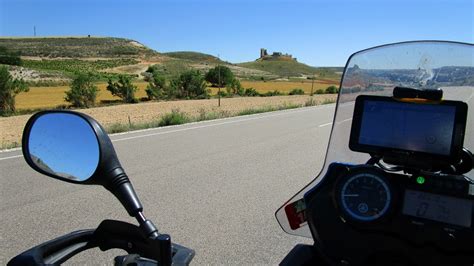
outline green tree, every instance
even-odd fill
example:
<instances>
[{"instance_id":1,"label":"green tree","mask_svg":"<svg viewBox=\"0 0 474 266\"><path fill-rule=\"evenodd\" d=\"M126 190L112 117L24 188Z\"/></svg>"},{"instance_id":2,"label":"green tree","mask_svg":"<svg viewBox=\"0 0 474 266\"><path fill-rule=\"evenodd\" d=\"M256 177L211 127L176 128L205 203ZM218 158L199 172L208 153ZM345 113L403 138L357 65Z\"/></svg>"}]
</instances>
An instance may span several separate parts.
<instances>
[{"instance_id":1,"label":"green tree","mask_svg":"<svg viewBox=\"0 0 474 266\"><path fill-rule=\"evenodd\" d=\"M189 70L184 72L176 78L172 79L170 83L169 94L177 98L208 98L209 96L207 88L205 79L202 74L198 71L194 70Z\"/></svg>"},{"instance_id":2,"label":"green tree","mask_svg":"<svg viewBox=\"0 0 474 266\"><path fill-rule=\"evenodd\" d=\"M243 96L244 94L244 89L241 84L239 80L235 78L234 78L231 83L230 82L227 86L227 90L229 94L231 94Z\"/></svg>"},{"instance_id":3,"label":"green tree","mask_svg":"<svg viewBox=\"0 0 474 266\"><path fill-rule=\"evenodd\" d=\"M213 87L225 87L232 83L233 79L234 81L234 76L232 72L228 67L224 66L216 66L208 71L205 76L205 80L210 83L211 83Z\"/></svg>"},{"instance_id":4,"label":"green tree","mask_svg":"<svg viewBox=\"0 0 474 266\"><path fill-rule=\"evenodd\" d=\"M156 72L154 72L151 77L147 78L149 83L146 89L145 90L149 99L151 100L153 99L157 99L169 98L168 91L166 85L166 81L164 77Z\"/></svg>"},{"instance_id":5,"label":"green tree","mask_svg":"<svg viewBox=\"0 0 474 266\"><path fill-rule=\"evenodd\" d=\"M107 90L111 92L112 95L122 98L124 102L129 103L135 103L139 101L135 98L135 92L137 91L137 87L136 86L132 84L131 79L129 76L123 75L119 75L118 77L118 81L114 81L113 79L109 79L108 82Z\"/></svg>"},{"instance_id":6,"label":"green tree","mask_svg":"<svg viewBox=\"0 0 474 266\"><path fill-rule=\"evenodd\" d=\"M84 107L88 108L94 106L98 92L98 88L94 84L95 77L90 73L78 73L71 83L70 90L66 91L66 95L65 100L70 103L75 107Z\"/></svg>"},{"instance_id":7,"label":"green tree","mask_svg":"<svg viewBox=\"0 0 474 266\"><path fill-rule=\"evenodd\" d=\"M29 89L27 85L23 80L19 79L14 79L10 74L6 66L0 66L0 116L11 112L15 112L15 98L18 93L23 92L27 92Z\"/></svg>"}]
</instances>

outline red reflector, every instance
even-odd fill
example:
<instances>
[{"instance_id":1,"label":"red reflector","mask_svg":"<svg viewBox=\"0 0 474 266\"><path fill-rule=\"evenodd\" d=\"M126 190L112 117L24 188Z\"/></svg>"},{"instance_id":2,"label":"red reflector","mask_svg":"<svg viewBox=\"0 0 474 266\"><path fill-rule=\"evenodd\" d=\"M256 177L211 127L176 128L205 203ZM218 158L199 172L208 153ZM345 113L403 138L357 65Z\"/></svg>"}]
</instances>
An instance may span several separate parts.
<instances>
[{"instance_id":1,"label":"red reflector","mask_svg":"<svg viewBox=\"0 0 474 266\"><path fill-rule=\"evenodd\" d=\"M294 202L286 206L285 207L285 211L291 230L295 230L301 227L307 221L306 217L305 212L306 207L303 199Z\"/></svg>"}]
</instances>

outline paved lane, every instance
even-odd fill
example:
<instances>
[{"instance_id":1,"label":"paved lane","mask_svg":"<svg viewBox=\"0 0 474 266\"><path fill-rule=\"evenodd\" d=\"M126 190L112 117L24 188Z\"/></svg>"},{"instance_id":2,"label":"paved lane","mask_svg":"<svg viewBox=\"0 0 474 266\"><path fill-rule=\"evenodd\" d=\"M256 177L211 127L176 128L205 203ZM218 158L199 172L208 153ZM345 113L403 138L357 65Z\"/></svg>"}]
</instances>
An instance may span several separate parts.
<instances>
[{"instance_id":1,"label":"paved lane","mask_svg":"<svg viewBox=\"0 0 474 266\"><path fill-rule=\"evenodd\" d=\"M171 234L173 241L195 249L197 253L194 264L277 264L296 243L309 240L288 235L282 232L273 216L276 209L313 178L321 168L331 127L334 105L321 106L224 119L172 127L140 131L112 136L118 155L145 207L145 215L154 221L161 231ZM108 218L134 222L111 194L100 187L68 184L39 175L28 167L21 156L21 150L0 153L0 176L1 192L0 215L2 222L0 233L0 264L5 264L8 259L19 252L36 244L77 229L97 227L101 220ZM111 264L114 255L122 253L118 251L107 252L89 251L74 258L70 263Z\"/></svg>"}]
</instances>

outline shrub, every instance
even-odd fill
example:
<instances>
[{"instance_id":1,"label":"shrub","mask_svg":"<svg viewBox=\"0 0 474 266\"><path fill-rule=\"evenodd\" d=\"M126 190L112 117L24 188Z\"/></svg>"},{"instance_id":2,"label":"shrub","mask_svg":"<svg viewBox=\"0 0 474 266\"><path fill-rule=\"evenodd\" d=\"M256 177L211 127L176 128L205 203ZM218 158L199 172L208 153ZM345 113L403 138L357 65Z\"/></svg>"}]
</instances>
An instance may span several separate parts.
<instances>
[{"instance_id":1,"label":"shrub","mask_svg":"<svg viewBox=\"0 0 474 266\"><path fill-rule=\"evenodd\" d=\"M247 96L253 97L261 95L253 88L248 88L246 89L245 90L244 95Z\"/></svg>"},{"instance_id":2,"label":"shrub","mask_svg":"<svg viewBox=\"0 0 474 266\"><path fill-rule=\"evenodd\" d=\"M194 98L198 98L200 99L209 97L209 93L207 89L205 80L203 76L199 71L193 70L188 70L177 77L171 80L170 85L169 91L169 95L178 98L187 98L189 99Z\"/></svg>"},{"instance_id":3,"label":"shrub","mask_svg":"<svg viewBox=\"0 0 474 266\"><path fill-rule=\"evenodd\" d=\"M232 72L228 67L224 66L216 66L208 71L205 76L205 80L210 83L211 83L213 87L222 87L230 85L234 80L234 76Z\"/></svg>"},{"instance_id":4,"label":"shrub","mask_svg":"<svg viewBox=\"0 0 474 266\"><path fill-rule=\"evenodd\" d=\"M232 93L225 91L221 90L217 92L217 96L224 97L231 97L232 95Z\"/></svg>"},{"instance_id":5,"label":"shrub","mask_svg":"<svg viewBox=\"0 0 474 266\"><path fill-rule=\"evenodd\" d=\"M15 98L18 93L23 92L27 92L29 89L26 83L22 80L14 79L10 74L6 66L0 66L0 115L4 115L11 112L15 112Z\"/></svg>"},{"instance_id":6,"label":"shrub","mask_svg":"<svg viewBox=\"0 0 474 266\"><path fill-rule=\"evenodd\" d=\"M327 87L325 91L326 93L330 94L334 94L338 92L338 90L336 86L330 85L332 86Z\"/></svg>"},{"instance_id":7,"label":"shrub","mask_svg":"<svg viewBox=\"0 0 474 266\"><path fill-rule=\"evenodd\" d=\"M315 94L323 94L326 92L322 89L317 89L315 92Z\"/></svg>"},{"instance_id":8,"label":"shrub","mask_svg":"<svg viewBox=\"0 0 474 266\"><path fill-rule=\"evenodd\" d=\"M303 95L305 94L303 89L299 88L296 88L292 90L289 93L289 95Z\"/></svg>"},{"instance_id":9,"label":"shrub","mask_svg":"<svg viewBox=\"0 0 474 266\"><path fill-rule=\"evenodd\" d=\"M120 75L118 76L118 80L116 83L113 79L109 79L108 82L107 90L111 92L112 95L119 97L125 102L128 103L137 103L138 101L135 97L135 93L137 89L137 87L136 86L132 84L131 79L129 76L124 75Z\"/></svg>"},{"instance_id":10,"label":"shrub","mask_svg":"<svg viewBox=\"0 0 474 266\"><path fill-rule=\"evenodd\" d=\"M66 91L66 95L65 100L70 103L75 107L84 107L88 108L94 106L98 91L98 89L93 83L95 78L92 74L88 73L79 73L73 80L70 87L70 91Z\"/></svg>"},{"instance_id":11,"label":"shrub","mask_svg":"<svg viewBox=\"0 0 474 266\"><path fill-rule=\"evenodd\" d=\"M269 91L263 94L260 94L260 96L264 97L279 96L283 94L279 91L277 90L273 90L275 91Z\"/></svg>"},{"instance_id":12,"label":"shrub","mask_svg":"<svg viewBox=\"0 0 474 266\"><path fill-rule=\"evenodd\" d=\"M160 121L159 120L158 126L162 126L177 125L186 123L190 121L189 117L184 113L183 113L178 110L172 110L172 112L164 115L163 116Z\"/></svg>"}]
</instances>

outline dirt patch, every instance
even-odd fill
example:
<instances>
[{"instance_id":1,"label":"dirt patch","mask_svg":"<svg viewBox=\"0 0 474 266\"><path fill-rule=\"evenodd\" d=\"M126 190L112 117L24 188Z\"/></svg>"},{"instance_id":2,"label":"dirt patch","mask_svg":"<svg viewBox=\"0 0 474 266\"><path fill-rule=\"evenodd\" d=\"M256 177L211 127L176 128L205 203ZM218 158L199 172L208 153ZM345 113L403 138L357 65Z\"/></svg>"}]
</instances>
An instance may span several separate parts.
<instances>
[{"instance_id":1,"label":"dirt patch","mask_svg":"<svg viewBox=\"0 0 474 266\"><path fill-rule=\"evenodd\" d=\"M169 113L174 109L178 109L182 112L195 117L203 112L227 112L230 114L235 114L246 109L273 106L279 106L287 104L297 104L302 106L312 97L307 95L299 96L250 97L228 98L221 98L221 107L217 106L217 99L194 100L171 101L165 102L154 102L135 104L128 104L113 106L75 110L89 115L96 119L99 123L106 127L113 124L118 123L126 124L130 122L135 123L143 123L152 121L158 119L164 114ZM20 115L22 116L4 117L0 117L0 142L1 146L5 147L14 143L20 143L23 128L31 115ZM336 95L316 95L313 98L317 104L336 99Z\"/></svg>"}]
</instances>

